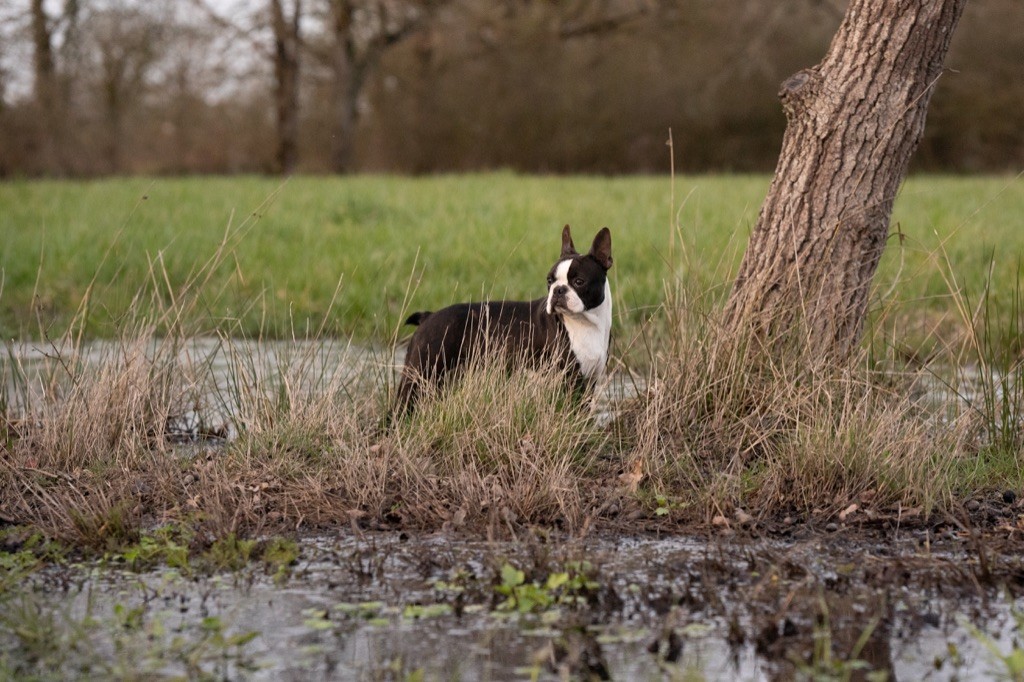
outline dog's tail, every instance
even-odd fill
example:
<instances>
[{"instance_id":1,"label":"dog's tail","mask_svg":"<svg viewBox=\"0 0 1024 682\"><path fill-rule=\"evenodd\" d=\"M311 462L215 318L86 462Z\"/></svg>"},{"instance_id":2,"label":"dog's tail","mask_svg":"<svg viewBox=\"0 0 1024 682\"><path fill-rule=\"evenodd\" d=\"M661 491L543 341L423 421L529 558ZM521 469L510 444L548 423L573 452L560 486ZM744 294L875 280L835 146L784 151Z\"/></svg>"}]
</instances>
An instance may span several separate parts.
<instances>
[{"instance_id":1,"label":"dog's tail","mask_svg":"<svg viewBox=\"0 0 1024 682\"><path fill-rule=\"evenodd\" d=\"M421 312L416 312L409 316L405 322L406 325L418 325L425 321L432 313L431 311L423 311Z\"/></svg>"}]
</instances>

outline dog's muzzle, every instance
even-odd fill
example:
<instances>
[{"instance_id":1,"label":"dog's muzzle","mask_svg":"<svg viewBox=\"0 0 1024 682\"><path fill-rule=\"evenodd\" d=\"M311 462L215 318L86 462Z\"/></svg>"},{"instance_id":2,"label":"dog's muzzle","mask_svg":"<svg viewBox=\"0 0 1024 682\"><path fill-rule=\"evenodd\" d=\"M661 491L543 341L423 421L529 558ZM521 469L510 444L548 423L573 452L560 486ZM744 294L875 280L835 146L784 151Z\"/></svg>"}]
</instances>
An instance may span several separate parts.
<instances>
[{"instance_id":1,"label":"dog's muzzle","mask_svg":"<svg viewBox=\"0 0 1024 682\"><path fill-rule=\"evenodd\" d=\"M568 291L568 287L564 285L559 285L553 289L549 297L548 310L549 314L559 311L568 311L568 301L567 297Z\"/></svg>"}]
</instances>

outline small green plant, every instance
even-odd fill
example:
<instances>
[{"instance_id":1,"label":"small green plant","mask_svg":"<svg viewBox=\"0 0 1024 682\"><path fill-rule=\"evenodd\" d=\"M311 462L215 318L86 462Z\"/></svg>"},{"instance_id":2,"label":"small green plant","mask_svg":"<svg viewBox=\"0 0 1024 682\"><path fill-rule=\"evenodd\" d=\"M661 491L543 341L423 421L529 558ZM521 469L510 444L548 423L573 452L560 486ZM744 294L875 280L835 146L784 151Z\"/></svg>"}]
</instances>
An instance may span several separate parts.
<instances>
[{"instance_id":1,"label":"small green plant","mask_svg":"<svg viewBox=\"0 0 1024 682\"><path fill-rule=\"evenodd\" d=\"M117 627L125 631L136 631L142 628L146 611L145 606L128 607L121 603L114 604L114 619Z\"/></svg>"},{"instance_id":2,"label":"small green plant","mask_svg":"<svg viewBox=\"0 0 1024 682\"><path fill-rule=\"evenodd\" d=\"M273 573L274 582L280 583L286 580L290 574L292 566L297 563L299 555L299 545L293 540L274 536L261 545L260 558L268 571Z\"/></svg>"},{"instance_id":3,"label":"small green plant","mask_svg":"<svg viewBox=\"0 0 1024 682\"><path fill-rule=\"evenodd\" d=\"M543 582L528 581L524 572L506 561L500 569L500 583L493 588L497 594L505 597L505 600L497 605L497 611L512 611L522 613L534 613L546 611L557 606L573 606L585 603L587 595L597 590L599 586L592 576L594 571L589 562L572 561L566 564L564 571L551 572Z\"/></svg>"},{"instance_id":4,"label":"small green plant","mask_svg":"<svg viewBox=\"0 0 1024 682\"><path fill-rule=\"evenodd\" d=\"M303 610L302 615L304 616L303 625L311 630L320 631L328 630L333 628L334 624L330 619L328 610L319 608L309 608Z\"/></svg>"},{"instance_id":5,"label":"small green plant","mask_svg":"<svg viewBox=\"0 0 1024 682\"><path fill-rule=\"evenodd\" d=\"M132 570L139 571L149 570L160 564L188 572L190 568L188 543L191 533L185 529L171 526L164 526L141 536L137 542L111 557L122 559Z\"/></svg>"},{"instance_id":6,"label":"small green plant","mask_svg":"<svg viewBox=\"0 0 1024 682\"><path fill-rule=\"evenodd\" d=\"M388 626L391 622L385 612L387 609L386 603L379 601L369 601L357 604L355 603L344 602L334 605L332 611L337 613L341 617L363 621L372 626Z\"/></svg>"},{"instance_id":7,"label":"small green plant","mask_svg":"<svg viewBox=\"0 0 1024 682\"><path fill-rule=\"evenodd\" d=\"M666 516L671 512L670 500L663 494L660 493L655 496L656 509L655 507L654 514L659 517Z\"/></svg>"},{"instance_id":8,"label":"small green plant","mask_svg":"<svg viewBox=\"0 0 1024 682\"><path fill-rule=\"evenodd\" d=\"M256 540L241 539L233 533L229 533L228 535L214 542L202 557L214 570L227 570L236 571L245 567L250 561L257 546Z\"/></svg>"},{"instance_id":9,"label":"small green plant","mask_svg":"<svg viewBox=\"0 0 1024 682\"><path fill-rule=\"evenodd\" d=\"M251 672L259 667L244 649L260 634L254 631L246 631L235 634L229 634L226 626L219 617L209 616L202 619L199 636L193 642L186 642L180 638L172 638L168 657L182 663L192 679L228 679L232 669Z\"/></svg>"},{"instance_id":10,"label":"small green plant","mask_svg":"<svg viewBox=\"0 0 1024 682\"><path fill-rule=\"evenodd\" d=\"M456 595L465 593L468 587L475 581L475 577L472 572L463 568L459 568L452 573L447 580L439 580L434 583L434 589L442 593L454 594Z\"/></svg>"},{"instance_id":11,"label":"small green plant","mask_svg":"<svg viewBox=\"0 0 1024 682\"><path fill-rule=\"evenodd\" d=\"M42 561L53 563L65 563L68 548L28 526L10 526L0 530L0 546L19 552L28 552Z\"/></svg>"},{"instance_id":12,"label":"small green plant","mask_svg":"<svg viewBox=\"0 0 1024 682\"><path fill-rule=\"evenodd\" d=\"M434 604L409 604L404 607L402 613L403 619L412 620L423 620L451 614L453 610L451 605L444 603L436 603Z\"/></svg>"},{"instance_id":13,"label":"small green plant","mask_svg":"<svg viewBox=\"0 0 1024 682\"><path fill-rule=\"evenodd\" d=\"M402 682L423 682L426 678L424 668L410 668L410 667L403 656L399 656L378 666L373 672L373 679L381 679L394 680Z\"/></svg>"},{"instance_id":14,"label":"small green plant","mask_svg":"<svg viewBox=\"0 0 1024 682\"><path fill-rule=\"evenodd\" d=\"M27 550L22 550L17 552L0 552L0 594L4 594L18 584L39 566L40 561L35 554Z\"/></svg>"}]
</instances>

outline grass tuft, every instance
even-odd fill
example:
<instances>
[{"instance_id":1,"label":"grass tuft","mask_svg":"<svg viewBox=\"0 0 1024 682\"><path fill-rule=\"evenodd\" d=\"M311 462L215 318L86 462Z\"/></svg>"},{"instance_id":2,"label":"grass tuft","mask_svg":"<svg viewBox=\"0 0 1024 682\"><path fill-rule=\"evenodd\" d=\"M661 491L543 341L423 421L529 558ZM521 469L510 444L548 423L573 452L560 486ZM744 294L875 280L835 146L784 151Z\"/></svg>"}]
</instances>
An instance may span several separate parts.
<instances>
[{"instance_id":1,"label":"grass tuft","mask_svg":"<svg viewBox=\"0 0 1024 682\"><path fill-rule=\"evenodd\" d=\"M953 430L939 422L921 403L920 372L879 369L864 352L846 363L809 362L798 342L791 343L782 357L769 357L756 351L755 340L738 338L723 329L714 309L701 308L697 298L679 294L668 298L688 303L665 306L670 330L666 346L653 359L648 387L626 416L634 441L629 469L642 473L653 491L685 491L681 505L689 517L710 521L717 516L730 516L737 510L752 510L762 518L813 512L831 517L853 504L885 507L898 504L930 511L951 501L958 454Z\"/></svg>"},{"instance_id":2,"label":"grass tuft","mask_svg":"<svg viewBox=\"0 0 1024 682\"><path fill-rule=\"evenodd\" d=\"M557 521L576 527L584 512L586 480L594 476L597 461L609 439L597 426L589 404L575 399L560 369L554 366L509 372L504 362L476 362L469 365L457 382L442 391L428 391L411 416L399 422L381 445L381 455L391 460L389 468L404 473L409 491L403 502L413 509L422 509L428 518L460 524L481 521L508 523Z\"/></svg>"}]
</instances>

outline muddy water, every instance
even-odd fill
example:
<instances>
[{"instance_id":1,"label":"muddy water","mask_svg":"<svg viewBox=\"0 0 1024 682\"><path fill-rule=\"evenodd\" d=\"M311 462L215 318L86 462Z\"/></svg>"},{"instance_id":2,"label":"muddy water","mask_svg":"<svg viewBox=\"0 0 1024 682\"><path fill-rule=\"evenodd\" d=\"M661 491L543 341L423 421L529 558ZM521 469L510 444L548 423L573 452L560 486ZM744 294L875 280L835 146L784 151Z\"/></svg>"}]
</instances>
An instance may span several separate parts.
<instances>
[{"instance_id":1,"label":"muddy water","mask_svg":"<svg viewBox=\"0 0 1024 682\"><path fill-rule=\"evenodd\" d=\"M16 398L23 396L39 399L44 392L84 369L114 368L120 372L144 362L147 368L171 367L179 372L183 383L198 382L195 387L208 390L212 388L226 389L239 378L268 383L268 389L290 372L323 382L349 382L390 369L394 361L401 362L402 355L395 359L382 349L359 346L343 340L321 340L264 341L211 337L195 337L179 340L148 339L136 342L94 341L75 347L67 343L22 342L8 345L0 359L7 395Z\"/></svg>"},{"instance_id":2,"label":"muddy water","mask_svg":"<svg viewBox=\"0 0 1024 682\"><path fill-rule=\"evenodd\" d=\"M287 578L267 576L260 568L203 576L167 569L139 574L106 566L48 570L29 579L25 592L69 631L87 621L89 633L63 664L62 674L87 669L102 676L126 669L196 677L206 673L225 679L290 680L434 679L449 680L570 679L656 680L661 679L756 680L803 678L817 672L821 679L842 679L845 673L885 672L891 680L989 679L1006 670L982 640L1009 655L1020 633L1010 611L1024 607L1008 588L1023 575L1020 559L1012 555L990 563L984 580L970 544L952 538L939 550L928 536L906 536L880 546L836 535L768 540L627 537L564 542L542 537L520 542L486 543L443 536L409 537L394 532L305 539L300 559ZM510 566L523 571L523 582L549 594L521 609L505 602ZM585 566L586 580L546 590L549 575ZM245 635L253 639L231 646L226 638Z\"/></svg>"},{"instance_id":3,"label":"muddy water","mask_svg":"<svg viewBox=\"0 0 1024 682\"><path fill-rule=\"evenodd\" d=\"M0 400L16 418L69 390L83 373L108 367L122 373L141 363L154 370L170 366L177 379L170 400L169 435L178 442L200 439L205 434L235 434L241 406L258 391L271 396L284 385L316 395L373 393L397 382L404 359L404 345L394 349L356 345L343 339L268 341L204 337L175 340L151 339L142 342L94 341L78 347L40 342L9 344L0 355L0 372L3 376ZM1019 385L996 372L986 376L979 367L969 365L956 369L944 366L921 373L913 383L911 395L941 420L950 421L973 406L986 410L986 400L996 405L1008 399L1015 405L1024 402ZM645 390L645 378L625 371L613 372L598 394L594 413L599 424L608 423L617 413L621 402Z\"/></svg>"},{"instance_id":4,"label":"muddy water","mask_svg":"<svg viewBox=\"0 0 1024 682\"><path fill-rule=\"evenodd\" d=\"M397 381L406 349L401 345L393 352L388 348L360 346L344 340L318 340L262 341L208 337L195 337L176 341L153 339L137 343L94 341L78 347L40 343L10 344L0 356L0 372L3 376L0 398L8 407L8 413L17 417L70 390L84 373L106 369L122 373L141 367L156 370L170 367L177 380L169 400L172 417L168 425L173 436L196 436L203 432L234 433L240 404L250 400L255 390L271 395L286 383L290 390L303 390L320 397L335 393L351 394L377 391ZM621 372L613 375L601 391L596 406L598 422L606 422L614 415L618 401L634 396L643 386L643 379Z\"/></svg>"}]
</instances>

